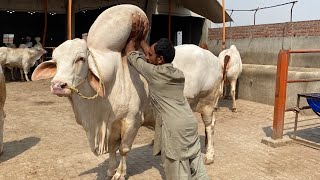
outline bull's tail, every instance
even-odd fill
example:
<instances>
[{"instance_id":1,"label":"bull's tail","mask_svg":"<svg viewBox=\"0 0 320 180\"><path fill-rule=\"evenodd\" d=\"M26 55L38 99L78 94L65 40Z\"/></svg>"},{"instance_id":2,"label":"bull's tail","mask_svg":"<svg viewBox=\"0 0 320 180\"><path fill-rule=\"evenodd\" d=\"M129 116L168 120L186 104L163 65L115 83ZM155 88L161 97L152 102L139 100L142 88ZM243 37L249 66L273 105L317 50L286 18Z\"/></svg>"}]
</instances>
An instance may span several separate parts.
<instances>
[{"instance_id":1,"label":"bull's tail","mask_svg":"<svg viewBox=\"0 0 320 180\"><path fill-rule=\"evenodd\" d=\"M227 79L226 74L228 64L230 60L230 56L228 55L227 54L224 58L224 62L223 73L223 80L226 85L226 83Z\"/></svg>"},{"instance_id":2,"label":"bull's tail","mask_svg":"<svg viewBox=\"0 0 320 180\"><path fill-rule=\"evenodd\" d=\"M206 50L208 50L208 47L206 43L200 43L199 46L200 47Z\"/></svg>"}]
</instances>

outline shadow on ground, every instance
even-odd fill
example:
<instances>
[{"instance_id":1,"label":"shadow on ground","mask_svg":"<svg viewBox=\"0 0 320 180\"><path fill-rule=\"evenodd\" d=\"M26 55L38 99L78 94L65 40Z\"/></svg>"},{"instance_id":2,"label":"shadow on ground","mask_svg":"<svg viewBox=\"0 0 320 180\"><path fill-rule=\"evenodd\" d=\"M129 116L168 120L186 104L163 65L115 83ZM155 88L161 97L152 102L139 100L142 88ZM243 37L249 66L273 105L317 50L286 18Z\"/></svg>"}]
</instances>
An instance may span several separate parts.
<instances>
[{"instance_id":1,"label":"shadow on ground","mask_svg":"<svg viewBox=\"0 0 320 180\"><path fill-rule=\"evenodd\" d=\"M153 156L152 153L152 146L150 145L145 145L140 147L134 148L130 151L127 160L127 175L126 179L127 179L131 176L137 175L142 173L152 168L156 169L160 172L162 180L163 179L165 179L163 168L160 164L161 160L160 154L159 156ZM109 159L108 159L96 167L82 173L78 175L81 176L88 174L93 174L91 173L97 174L96 179L97 180L102 180L106 179L107 174L106 173ZM202 153L205 153L205 138L204 136L200 136L201 148ZM119 161L120 156L118 155L117 157ZM134 167L135 168L130 168L130 167Z\"/></svg>"},{"instance_id":2,"label":"shadow on ground","mask_svg":"<svg viewBox=\"0 0 320 180\"><path fill-rule=\"evenodd\" d=\"M162 177L163 180L164 178L164 173L163 169L160 164L161 159L160 156L153 156L152 153L152 146L148 145L145 145L140 147L134 148L130 151L127 160L127 179L131 176L138 174L140 174L152 168L153 168L157 169L160 173ZM99 166L79 174L79 176L83 176L84 175L93 173L97 174L96 180L104 180L106 177L106 173L108 165L108 160L110 159L107 159L107 160L100 164L99 165ZM120 156L117 156L117 157L119 161ZM134 168L129 168L131 167L136 167Z\"/></svg>"},{"instance_id":3,"label":"shadow on ground","mask_svg":"<svg viewBox=\"0 0 320 180\"><path fill-rule=\"evenodd\" d=\"M17 156L23 153L34 146L40 142L40 138L36 137L30 137L19 140L4 143L4 151L2 155L0 157L0 163L4 162Z\"/></svg>"}]
</instances>

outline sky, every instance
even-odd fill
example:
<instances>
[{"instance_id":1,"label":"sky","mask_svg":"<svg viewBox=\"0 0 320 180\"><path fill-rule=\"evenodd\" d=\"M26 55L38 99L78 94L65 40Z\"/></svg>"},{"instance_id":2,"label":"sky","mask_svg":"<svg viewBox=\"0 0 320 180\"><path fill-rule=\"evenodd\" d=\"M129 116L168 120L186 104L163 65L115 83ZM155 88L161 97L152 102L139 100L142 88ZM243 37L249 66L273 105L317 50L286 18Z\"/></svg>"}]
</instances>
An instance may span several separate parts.
<instances>
[{"instance_id":1,"label":"sky","mask_svg":"<svg viewBox=\"0 0 320 180\"><path fill-rule=\"evenodd\" d=\"M293 13L292 17L293 21L320 20L320 14L319 10L320 4L320 0L225 0L226 9L232 9L236 10L237 9L246 10L253 9L276 5L294 1L298 1L293 8ZM269 9L265 9L257 11L256 16L256 24L268 24L288 22L290 21L290 12L292 4L287 5L273 8ZM234 22L231 26L237 26L254 25L254 11L248 12L235 12L235 10L231 16ZM221 24L216 24L212 23L212 27L221 27ZM227 11L230 16L231 11ZM228 22L227 27L231 25ZM221 4L222 0L218 0Z\"/></svg>"}]
</instances>

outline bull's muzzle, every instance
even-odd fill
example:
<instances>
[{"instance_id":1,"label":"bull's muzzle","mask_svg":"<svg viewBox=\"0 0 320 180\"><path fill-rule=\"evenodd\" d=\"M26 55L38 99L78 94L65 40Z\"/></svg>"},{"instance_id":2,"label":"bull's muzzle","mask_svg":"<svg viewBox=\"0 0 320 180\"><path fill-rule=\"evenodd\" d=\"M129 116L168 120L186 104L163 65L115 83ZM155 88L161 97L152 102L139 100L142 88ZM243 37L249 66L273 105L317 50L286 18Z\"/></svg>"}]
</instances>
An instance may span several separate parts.
<instances>
[{"instance_id":1,"label":"bull's muzzle","mask_svg":"<svg viewBox=\"0 0 320 180\"><path fill-rule=\"evenodd\" d=\"M67 83L59 81L52 81L51 84L51 90L52 94L54 94L58 96L67 96L71 95L71 91L68 87Z\"/></svg>"}]
</instances>

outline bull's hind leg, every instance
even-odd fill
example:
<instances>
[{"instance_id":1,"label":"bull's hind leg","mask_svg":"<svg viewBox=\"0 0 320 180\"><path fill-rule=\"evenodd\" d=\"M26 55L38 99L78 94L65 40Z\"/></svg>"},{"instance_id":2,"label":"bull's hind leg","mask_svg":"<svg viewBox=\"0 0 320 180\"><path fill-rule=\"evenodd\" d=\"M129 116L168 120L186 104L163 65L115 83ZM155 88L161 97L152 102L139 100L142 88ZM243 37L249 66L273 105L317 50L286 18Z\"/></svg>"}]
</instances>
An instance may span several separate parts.
<instances>
[{"instance_id":1,"label":"bull's hind leg","mask_svg":"<svg viewBox=\"0 0 320 180\"><path fill-rule=\"evenodd\" d=\"M214 141L213 137L214 135L215 117L210 107L205 107L203 112L201 114L203 122L204 122L206 135L206 155L204 160L205 164L212 164L214 161L214 155L215 157L214 148Z\"/></svg>"},{"instance_id":2,"label":"bull's hind leg","mask_svg":"<svg viewBox=\"0 0 320 180\"><path fill-rule=\"evenodd\" d=\"M121 141L120 145L119 150L121 156L119 165L112 179L113 180L125 180L125 178L127 170L127 166L126 161L128 153L131 150L133 142L136 136L141 123L141 121L137 120L138 119L134 120L125 119L121 121Z\"/></svg>"},{"instance_id":3,"label":"bull's hind leg","mask_svg":"<svg viewBox=\"0 0 320 180\"><path fill-rule=\"evenodd\" d=\"M236 81L238 80L234 79L232 81L231 79L230 86L231 84L231 89L232 103L232 110L233 112L237 112L236 101L235 97L236 93L235 89L236 87Z\"/></svg>"}]
</instances>

